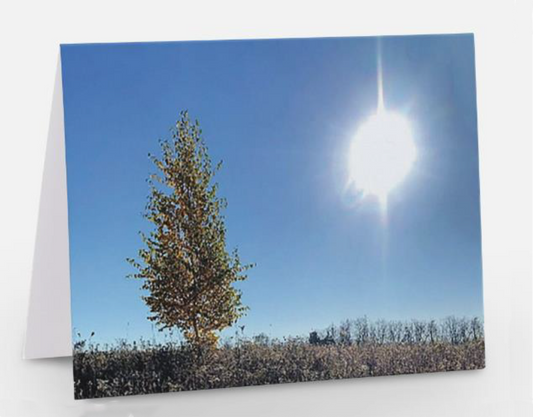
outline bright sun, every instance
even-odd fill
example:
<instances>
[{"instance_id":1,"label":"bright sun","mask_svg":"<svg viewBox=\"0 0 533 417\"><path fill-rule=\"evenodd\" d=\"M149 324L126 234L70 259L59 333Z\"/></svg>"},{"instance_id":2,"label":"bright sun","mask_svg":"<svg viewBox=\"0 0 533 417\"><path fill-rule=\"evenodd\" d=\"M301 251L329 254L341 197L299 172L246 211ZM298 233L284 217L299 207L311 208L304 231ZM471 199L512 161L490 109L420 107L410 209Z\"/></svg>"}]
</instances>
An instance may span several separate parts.
<instances>
[{"instance_id":1,"label":"bright sun","mask_svg":"<svg viewBox=\"0 0 533 417\"><path fill-rule=\"evenodd\" d=\"M408 174L416 157L416 149L413 139L410 125L407 119L399 114L387 111L381 105L377 113L370 117L358 130L351 145L349 156L349 182L364 194L371 194L377 197L382 205L386 205L388 193L399 184Z\"/></svg>"}]
</instances>

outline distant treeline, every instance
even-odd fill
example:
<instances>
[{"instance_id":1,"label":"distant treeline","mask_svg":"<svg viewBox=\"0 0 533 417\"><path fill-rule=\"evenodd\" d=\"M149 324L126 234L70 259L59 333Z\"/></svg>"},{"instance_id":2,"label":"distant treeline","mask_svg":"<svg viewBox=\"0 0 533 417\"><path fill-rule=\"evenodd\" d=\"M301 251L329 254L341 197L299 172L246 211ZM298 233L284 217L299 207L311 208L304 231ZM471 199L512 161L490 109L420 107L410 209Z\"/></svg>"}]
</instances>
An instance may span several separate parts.
<instances>
[{"instance_id":1,"label":"distant treeline","mask_svg":"<svg viewBox=\"0 0 533 417\"><path fill-rule=\"evenodd\" d=\"M331 344L350 345L354 344L359 346L367 344L383 345L388 344L418 344L442 342L457 345L480 340L484 338L483 322L478 318L459 318L451 316L441 320L420 320L400 321L380 320L372 321L365 317L352 320L346 320L339 325L332 325L320 332L316 331L311 332L309 336L309 343L315 345L326 345Z\"/></svg>"}]
</instances>

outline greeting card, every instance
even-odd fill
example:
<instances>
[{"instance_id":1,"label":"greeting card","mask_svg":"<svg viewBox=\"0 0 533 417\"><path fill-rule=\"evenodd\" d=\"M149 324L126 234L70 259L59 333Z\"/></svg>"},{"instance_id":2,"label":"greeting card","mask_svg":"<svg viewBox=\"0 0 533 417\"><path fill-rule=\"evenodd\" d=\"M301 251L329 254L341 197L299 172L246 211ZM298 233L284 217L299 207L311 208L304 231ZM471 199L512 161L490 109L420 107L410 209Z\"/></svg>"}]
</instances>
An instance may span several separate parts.
<instances>
[{"instance_id":1,"label":"greeting card","mask_svg":"<svg viewBox=\"0 0 533 417\"><path fill-rule=\"evenodd\" d=\"M26 353L28 357L73 355L75 397L81 399L166 392L445 371L480 369L485 366L483 318L478 152L473 35L448 35L63 45L45 172Z\"/></svg>"}]
</instances>

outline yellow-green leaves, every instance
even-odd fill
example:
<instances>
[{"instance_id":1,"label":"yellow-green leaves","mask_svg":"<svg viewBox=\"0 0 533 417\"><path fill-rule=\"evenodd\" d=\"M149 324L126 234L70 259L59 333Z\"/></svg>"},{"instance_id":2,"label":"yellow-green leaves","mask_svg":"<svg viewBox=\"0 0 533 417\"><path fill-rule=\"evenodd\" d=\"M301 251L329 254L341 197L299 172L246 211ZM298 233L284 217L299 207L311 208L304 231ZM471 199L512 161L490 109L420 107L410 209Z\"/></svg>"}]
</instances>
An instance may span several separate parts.
<instances>
[{"instance_id":1,"label":"yellow-green leaves","mask_svg":"<svg viewBox=\"0 0 533 417\"><path fill-rule=\"evenodd\" d=\"M161 153L159 157L149 155L158 171L148 177L150 192L144 215L154 228L148 235L140 234L144 245L138 254L139 260L127 260L139 271L131 276L143 280L143 287L149 294L143 298L153 314L148 318L158 323L161 329L178 327L192 345L216 345L218 331L234 324L247 308L241 304L241 292L232 285L247 278L245 271L253 265L242 265L236 249L230 254L226 249L226 228L220 211L226 207L225 200L217 196L218 185L213 182L214 175L220 168L220 163L213 169L198 121L191 122L185 110L180 116L169 140L160 141Z\"/></svg>"}]
</instances>

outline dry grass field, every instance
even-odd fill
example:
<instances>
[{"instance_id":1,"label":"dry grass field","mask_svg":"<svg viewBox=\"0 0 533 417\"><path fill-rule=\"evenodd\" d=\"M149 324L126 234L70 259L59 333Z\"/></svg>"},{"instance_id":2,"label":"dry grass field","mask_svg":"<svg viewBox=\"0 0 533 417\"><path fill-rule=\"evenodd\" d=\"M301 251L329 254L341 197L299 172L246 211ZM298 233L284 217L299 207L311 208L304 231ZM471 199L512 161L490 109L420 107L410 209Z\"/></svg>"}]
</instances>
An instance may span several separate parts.
<instances>
[{"instance_id":1,"label":"dry grass field","mask_svg":"<svg viewBox=\"0 0 533 417\"><path fill-rule=\"evenodd\" d=\"M339 327L332 327L321 334L313 332L308 339L298 338L270 341L265 335L249 339L243 337L214 349L200 349L184 344L122 343L118 345L104 348L81 341L76 343L74 357L75 397L79 399L207 389L377 376L480 369L485 367L484 339L477 320L461 320L449 318L432 328L432 322L390 323L370 323L365 320L348 321Z\"/></svg>"}]
</instances>

